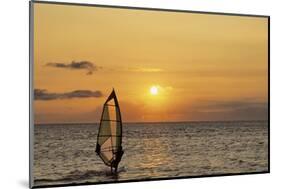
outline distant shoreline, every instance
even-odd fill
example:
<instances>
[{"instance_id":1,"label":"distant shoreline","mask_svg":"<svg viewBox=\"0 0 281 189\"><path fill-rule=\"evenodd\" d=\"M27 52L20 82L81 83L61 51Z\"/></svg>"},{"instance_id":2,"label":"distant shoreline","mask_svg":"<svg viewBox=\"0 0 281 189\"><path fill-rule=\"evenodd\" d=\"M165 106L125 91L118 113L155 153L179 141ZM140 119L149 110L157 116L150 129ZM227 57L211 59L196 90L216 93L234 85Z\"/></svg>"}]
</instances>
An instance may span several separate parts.
<instances>
[{"instance_id":1,"label":"distant shoreline","mask_svg":"<svg viewBox=\"0 0 281 189\"><path fill-rule=\"evenodd\" d=\"M268 119L266 120L224 120L206 121L172 121L148 122L123 122L123 124L153 124L158 123L156 124L163 123L190 123L207 122L205 123L212 122L253 122L251 121L261 122L268 121ZM86 125L99 124L99 122L81 122L69 123L65 122L67 123L35 123L34 125L40 126L41 125L78 125L76 124Z\"/></svg>"}]
</instances>

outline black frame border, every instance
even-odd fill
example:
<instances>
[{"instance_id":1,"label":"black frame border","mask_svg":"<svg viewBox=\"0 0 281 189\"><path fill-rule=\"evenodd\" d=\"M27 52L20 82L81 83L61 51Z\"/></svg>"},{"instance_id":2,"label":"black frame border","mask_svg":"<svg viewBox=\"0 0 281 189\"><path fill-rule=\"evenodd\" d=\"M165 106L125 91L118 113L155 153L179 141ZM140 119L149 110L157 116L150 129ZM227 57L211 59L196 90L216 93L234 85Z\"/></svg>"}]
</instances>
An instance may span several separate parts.
<instances>
[{"instance_id":1,"label":"black frame border","mask_svg":"<svg viewBox=\"0 0 281 189\"><path fill-rule=\"evenodd\" d=\"M270 16L268 15L243 14L237 13L211 12L203 11L179 10L175 9L151 8L145 7L138 7L128 6L112 5L92 4L80 3L58 2L54 1L50 1L31 0L29 3L29 188L49 188L58 187L77 186L90 185L109 184L116 183L114 184L123 183L151 181L171 180L178 179L201 178L219 177L228 176L250 175L263 174L270 173ZM34 64L33 59L34 54L33 45L34 32L33 31L33 22L34 18L33 11L33 4L50 4L57 5L76 6L93 7L108 8L127 9L134 10L155 11L174 12L183 13L206 14L214 15L233 16L247 17L262 18L267 18L268 26L268 77L268 108L268 171L253 172L233 173L217 174L203 175L191 176L169 177L162 178L136 179L116 181L91 182L64 184L45 185L33 186L33 176L32 172L33 164L33 131L34 127L33 120L33 68Z\"/></svg>"}]
</instances>

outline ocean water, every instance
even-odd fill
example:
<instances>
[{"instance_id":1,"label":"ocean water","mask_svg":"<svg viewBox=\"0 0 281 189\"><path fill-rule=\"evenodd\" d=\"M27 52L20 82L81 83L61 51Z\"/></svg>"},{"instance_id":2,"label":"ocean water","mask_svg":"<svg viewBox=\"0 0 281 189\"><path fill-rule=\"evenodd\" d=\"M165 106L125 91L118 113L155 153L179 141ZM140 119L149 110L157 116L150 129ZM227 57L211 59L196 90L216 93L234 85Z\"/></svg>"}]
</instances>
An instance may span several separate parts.
<instances>
[{"instance_id":1,"label":"ocean water","mask_svg":"<svg viewBox=\"0 0 281 189\"><path fill-rule=\"evenodd\" d=\"M138 179L146 179L172 177L193 176L234 173L242 173L268 171L268 126L267 121L236 121L232 122L191 122L169 123L123 123L123 142L124 154L119 166L118 174L114 175L110 174L110 168L104 165L102 161L95 153L95 148L98 128L98 124L67 124L35 125L34 154L34 176L35 186L46 185L67 184L91 182L101 182Z\"/></svg>"}]
</instances>

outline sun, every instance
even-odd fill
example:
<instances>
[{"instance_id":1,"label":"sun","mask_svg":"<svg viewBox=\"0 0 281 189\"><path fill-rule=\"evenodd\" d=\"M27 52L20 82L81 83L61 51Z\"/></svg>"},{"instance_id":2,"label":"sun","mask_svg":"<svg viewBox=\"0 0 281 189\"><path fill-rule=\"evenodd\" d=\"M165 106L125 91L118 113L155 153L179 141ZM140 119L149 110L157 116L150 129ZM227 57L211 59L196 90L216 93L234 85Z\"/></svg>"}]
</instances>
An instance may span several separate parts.
<instances>
[{"instance_id":1,"label":"sun","mask_svg":"<svg viewBox=\"0 0 281 189\"><path fill-rule=\"evenodd\" d=\"M150 89L150 94L153 95L157 95L158 93L158 87L156 86L152 86Z\"/></svg>"}]
</instances>

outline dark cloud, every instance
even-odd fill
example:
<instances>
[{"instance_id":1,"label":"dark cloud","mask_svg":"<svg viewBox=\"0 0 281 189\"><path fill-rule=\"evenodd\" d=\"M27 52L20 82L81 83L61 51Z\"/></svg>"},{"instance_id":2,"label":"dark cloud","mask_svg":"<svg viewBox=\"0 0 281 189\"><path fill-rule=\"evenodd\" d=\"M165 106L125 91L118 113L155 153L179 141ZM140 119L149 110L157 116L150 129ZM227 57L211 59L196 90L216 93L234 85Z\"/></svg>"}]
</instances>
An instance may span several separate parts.
<instances>
[{"instance_id":1,"label":"dark cloud","mask_svg":"<svg viewBox=\"0 0 281 189\"><path fill-rule=\"evenodd\" d=\"M97 67L94 63L87 61L71 61L73 62L66 64L68 63L62 63L50 62L46 64L46 66L58 68L62 68L76 70L85 70L88 72L85 74L89 75L93 74L94 71L96 71L102 67Z\"/></svg>"},{"instance_id":2,"label":"dark cloud","mask_svg":"<svg viewBox=\"0 0 281 189\"><path fill-rule=\"evenodd\" d=\"M69 92L63 93L51 93L44 89L35 89L34 92L34 99L37 100L49 100L64 99L81 98L88 98L93 97L97 98L102 97L102 95L101 91L81 90L77 90Z\"/></svg>"},{"instance_id":3,"label":"dark cloud","mask_svg":"<svg viewBox=\"0 0 281 189\"><path fill-rule=\"evenodd\" d=\"M268 104L267 102L251 100L249 99L244 100L242 99L243 100L227 101L201 101L201 104L193 106L194 114L198 117L204 117L206 121L207 120L267 120L268 118Z\"/></svg>"},{"instance_id":4,"label":"dark cloud","mask_svg":"<svg viewBox=\"0 0 281 189\"><path fill-rule=\"evenodd\" d=\"M267 103L263 102L258 102L250 100L237 100L235 101L201 101L200 105L198 107L199 109L214 110L218 109L227 110L232 110L248 108L256 108L263 107L267 106Z\"/></svg>"}]
</instances>

